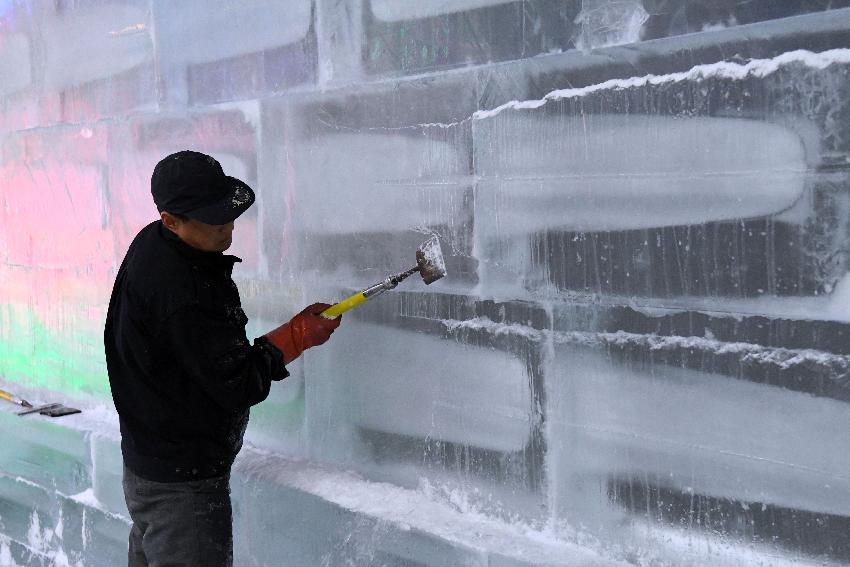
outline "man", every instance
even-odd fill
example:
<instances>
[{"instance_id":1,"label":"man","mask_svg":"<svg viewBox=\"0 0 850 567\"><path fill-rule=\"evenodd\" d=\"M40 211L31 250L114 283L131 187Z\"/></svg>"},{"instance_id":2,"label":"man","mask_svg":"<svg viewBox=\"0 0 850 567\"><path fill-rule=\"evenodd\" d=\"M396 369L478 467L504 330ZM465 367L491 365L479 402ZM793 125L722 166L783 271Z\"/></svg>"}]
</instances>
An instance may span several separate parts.
<instances>
[{"instance_id":1,"label":"man","mask_svg":"<svg viewBox=\"0 0 850 567\"><path fill-rule=\"evenodd\" d=\"M324 343L340 323L319 315L329 304L313 304L289 321L250 344L245 333L246 318L231 273L237 257L223 254L231 245L235 219L255 202L252 188L236 178L226 176L216 159L200 153L185 150L166 157L155 166L150 188L161 219L143 228L132 242L116 276L104 332L106 359L113 399L120 418L125 499L133 521L129 539L129 567L150 566L218 567L232 565L232 535L229 478L232 463L241 447L250 407L268 397L271 383L289 376L285 366L308 348Z\"/></svg>"}]
</instances>

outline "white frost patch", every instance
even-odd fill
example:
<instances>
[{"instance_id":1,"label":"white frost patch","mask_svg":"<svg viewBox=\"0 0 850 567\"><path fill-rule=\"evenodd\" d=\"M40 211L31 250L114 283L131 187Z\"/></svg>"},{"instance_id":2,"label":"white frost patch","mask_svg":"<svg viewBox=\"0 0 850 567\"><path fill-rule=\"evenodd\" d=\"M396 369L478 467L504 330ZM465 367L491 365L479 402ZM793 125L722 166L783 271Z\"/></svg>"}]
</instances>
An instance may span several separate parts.
<instances>
[{"instance_id":1,"label":"white frost patch","mask_svg":"<svg viewBox=\"0 0 850 567\"><path fill-rule=\"evenodd\" d=\"M41 485L38 484L30 480L23 477L17 476L16 478L15 476L15 481L29 486L35 487L42 488Z\"/></svg>"},{"instance_id":2,"label":"white frost patch","mask_svg":"<svg viewBox=\"0 0 850 567\"><path fill-rule=\"evenodd\" d=\"M3 541L0 541L0 567L20 567L13 559L11 554L11 550L7 542Z\"/></svg>"},{"instance_id":3,"label":"white frost patch","mask_svg":"<svg viewBox=\"0 0 850 567\"><path fill-rule=\"evenodd\" d=\"M51 567L76 567L82 564L78 563L72 564L69 559L67 555L61 547L49 554L52 560Z\"/></svg>"},{"instance_id":4,"label":"white frost patch","mask_svg":"<svg viewBox=\"0 0 850 567\"><path fill-rule=\"evenodd\" d=\"M40 520L36 510L32 510L30 524L27 534L27 545L30 550L45 555L51 559L50 567L81 567L83 563L79 562L72 563L64 550L62 546L63 541L64 521L61 512L58 519L56 527L52 529L48 528L42 528L40 524Z\"/></svg>"},{"instance_id":5,"label":"white frost patch","mask_svg":"<svg viewBox=\"0 0 850 567\"><path fill-rule=\"evenodd\" d=\"M89 544L91 540L91 535L89 531L87 519L87 509L84 508L82 513L81 530L81 537L83 544L83 548L87 549ZM132 525L132 522L129 523Z\"/></svg>"},{"instance_id":6,"label":"white frost patch","mask_svg":"<svg viewBox=\"0 0 850 567\"><path fill-rule=\"evenodd\" d=\"M103 514L126 523L131 524L132 520L125 516L109 511L97 498L92 487L85 490L77 494L68 496L67 497L89 508L97 510ZM85 522L83 522L83 528L85 531ZM83 509L83 514L85 514L86 508ZM86 539L84 530L84 540Z\"/></svg>"},{"instance_id":7,"label":"white frost patch","mask_svg":"<svg viewBox=\"0 0 850 567\"><path fill-rule=\"evenodd\" d=\"M835 365L850 369L850 356L811 349L791 349L776 347L768 347L756 344L739 342L725 342L710 338L691 336L660 336L653 334L645 334L629 333L624 331L596 333L578 332L560 332L554 334L556 343L565 344L578 344L588 346L598 346L605 344L620 346L635 345L646 347L651 351L688 349L705 351L720 355L725 354L741 354L741 362L763 362L772 363L784 369L800 365L814 364L821 365Z\"/></svg>"},{"instance_id":8,"label":"white frost patch","mask_svg":"<svg viewBox=\"0 0 850 567\"><path fill-rule=\"evenodd\" d=\"M581 33L577 42L577 48L584 50L631 43L640 40L640 31L644 23L648 19L649 15L643 6L642 0L582 0L582 9L575 21L581 25Z\"/></svg>"},{"instance_id":9,"label":"white frost patch","mask_svg":"<svg viewBox=\"0 0 850 567\"><path fill-rule=\"evenodd\" d=\"M29 554L38 554L46 557L50 560L49 567L84 567L83 561L79 560L72 562L61 547L55 550L44 550L40 548L35 548L31 546L23 545ZM9 544L5 541L0 541L0 567L26 567L15 562L12 556Z\"/></svg>"},{"instance_id":10,"label":"white frost patch","mask_svg":"<svg viewBox=\"0 0 850 567\"><path fill-rule=\"evenodd\" d=\"M93 508L100 509L102 506L95 496L93 488L89 488L84 491L80 493L70 496L70 498L80 503Z\"/></svg>"},{"instance_id":11,"label":"white frost patch","mask_svg":"<svg viewBox=\"0 0 850 567\"><path fill-rule=\"evenodd\" d=\"M440 321L449 331L454 332L465 330L486 331L495 335L513 335L535 340L540 340L543 336L543 332L528 326L517 324L511 324L497 323L486 317L471 318L473 319L463 320L445 319Z\"/></svg>"},{"instance_id":12,"label":"white frost patch","mask_svg":"<svg viewBox=\"0 0 850 567\"><path fill-rule=\"evenodd\" d=\"M30 520L30 524L27 533L27 542L30 547L37 551L45 551L52 534L48 529L42 530L40 524L40 520L36 510L32 510Z\"/></svg>"}]
</instances>

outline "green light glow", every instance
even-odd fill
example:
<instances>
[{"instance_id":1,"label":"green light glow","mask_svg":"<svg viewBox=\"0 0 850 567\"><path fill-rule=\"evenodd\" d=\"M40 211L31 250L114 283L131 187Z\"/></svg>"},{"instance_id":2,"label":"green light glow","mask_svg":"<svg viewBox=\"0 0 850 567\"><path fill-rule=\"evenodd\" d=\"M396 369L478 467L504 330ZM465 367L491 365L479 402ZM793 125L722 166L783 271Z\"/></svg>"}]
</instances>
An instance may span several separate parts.
<instances>
[{"instance_id":1,"label":"green light glow","mask_svg":"<svg viewBox=\"0 0 850 567\"><path fill-rule=\"evenodd\" d=\"M47 327L32 308L16 304L0 304L0 377L7 381L53 390L91 394L107 397L110 393L102 345L102 329L87 317L81 315L78 320L69 321L64 330L54 330Z\"/></svg>"}]
</instances>

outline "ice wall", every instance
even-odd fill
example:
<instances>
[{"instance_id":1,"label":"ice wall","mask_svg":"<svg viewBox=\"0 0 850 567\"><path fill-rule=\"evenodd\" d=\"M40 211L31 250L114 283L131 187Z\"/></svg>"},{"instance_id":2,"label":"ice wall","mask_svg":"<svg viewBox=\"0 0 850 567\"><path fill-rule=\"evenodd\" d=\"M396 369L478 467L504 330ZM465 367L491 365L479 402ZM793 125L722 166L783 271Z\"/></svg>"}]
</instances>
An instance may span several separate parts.
<instances>
[{"instance_id":1,"label":"ice wall","mask_svg":"<svg viewBox=\"0 0 850 567\"><path fill-rule=\"evenodd\" d=\"M433 234L440 236L450 276L428 287L413 280L348 315L328 346L308 352L253 414L246 447L234 473L236 552L239 565L762 565L850 563L850 389L850 279L847 275L850 246L850 1L753 2L742 0L309 0L220 2L140 0L0 0L0 386L37 400L60 399L84 407L84 414L51 421L0 412L0 565L119 565L125 552L128 524L120 487L121 464L101 345L102 324L115 271L134 233L157 216L149 194L150 172L161 156L187 147L210 153L257 189L258 203L238 221L233 252L244 259L236 273L252 336L259 335L312 301L337 299L413 264L415 247Z\"/></svg>"}]
</instances>

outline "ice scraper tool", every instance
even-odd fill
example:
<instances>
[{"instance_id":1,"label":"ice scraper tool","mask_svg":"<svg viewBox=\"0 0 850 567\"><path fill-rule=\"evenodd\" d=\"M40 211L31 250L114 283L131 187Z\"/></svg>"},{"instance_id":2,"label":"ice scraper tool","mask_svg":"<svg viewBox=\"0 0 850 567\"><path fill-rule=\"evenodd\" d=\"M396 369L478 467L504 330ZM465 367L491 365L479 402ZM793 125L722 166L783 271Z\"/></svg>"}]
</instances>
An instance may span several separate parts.
<instances>
[{"instance_id":1,"label":"ice scraper tool","mask_svg":"<svg viewBox=\"0 0 850 567\"><path fill-rule=\"evenodd\" d=\"M79 409L71 408L59 403L52 403L39 406L35 406L26 400L18 397L7 391L0 389L0 398L22 407L23 411L16 413L21 416L33 413L39 413L51 417L58 417L71 414L82 413Z\"/></svg>"},{"instance_id":2,"label":"ice scraper tool","mask_svg":"<svg viewBox=\"0 0 850 567\"><path fill-rule=\"evenodd\" d=\"M429 240L420 245L416 252L416 266L405 271L388 277L382 281L359 292L333 305L320 314L327 318L334 318L349 310L386 291L393 289L402 281L415 272L419 272L426 286L446 276L446 269L439 241L436 236L432 236Z\"/></svg>"}]
</instances>

